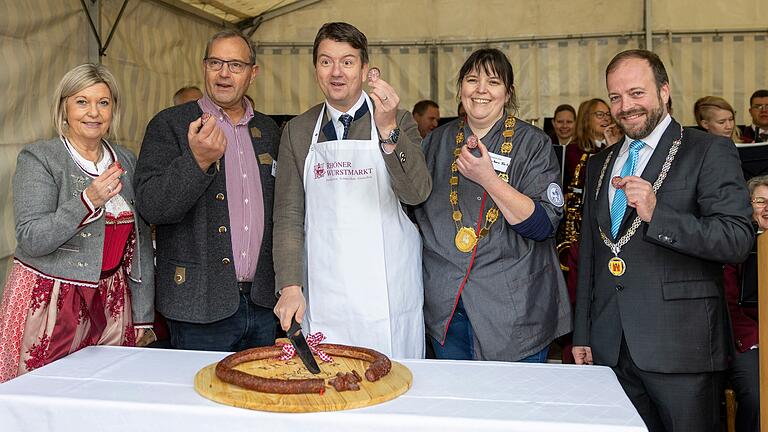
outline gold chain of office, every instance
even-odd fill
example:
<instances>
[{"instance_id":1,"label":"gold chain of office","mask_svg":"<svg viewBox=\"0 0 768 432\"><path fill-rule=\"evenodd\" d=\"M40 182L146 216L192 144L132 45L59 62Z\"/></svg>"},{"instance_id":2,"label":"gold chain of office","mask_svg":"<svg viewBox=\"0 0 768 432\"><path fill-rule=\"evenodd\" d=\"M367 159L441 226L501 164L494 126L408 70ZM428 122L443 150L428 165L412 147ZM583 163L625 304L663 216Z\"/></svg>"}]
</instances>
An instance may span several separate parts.
<instances>
[{"instance_id":1,"label":"gold chain of office","mask_svg":"<svg viewBox=\"0 0 768 432\"><path fill-rule=\"evenodd\" d=\"M458 250L465 253L471 252L480 240L488 234L491 227L499 217L499 209L495 204L488 209L485 216L485 222L478 235L471 227L464 226L462 222L463 215L458 206L459 199L458 192L458 182L459 182L457 161L461 152L461 148L465 141L464 130L464 118L460 117L458 124L458 131L456 137L456 146L454 150L454 154L455 158L451 165L450 190L449 200L452 207L452 218L456 228L455 245ZM500 149L501 155L508 157L511 152L513 147L512 142L516 120L511 113L505 120L503 133L504 141ZM498 177L508 183L509 177L506 172L497 173Z\"/></svg>"}]
</instances>

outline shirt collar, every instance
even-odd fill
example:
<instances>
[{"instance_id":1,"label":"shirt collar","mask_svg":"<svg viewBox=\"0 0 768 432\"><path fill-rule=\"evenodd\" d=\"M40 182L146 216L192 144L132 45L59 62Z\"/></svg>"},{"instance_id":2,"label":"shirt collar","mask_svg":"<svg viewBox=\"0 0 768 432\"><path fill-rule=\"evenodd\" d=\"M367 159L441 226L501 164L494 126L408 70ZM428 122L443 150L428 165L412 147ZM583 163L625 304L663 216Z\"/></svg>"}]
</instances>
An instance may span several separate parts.
<instances>
[{"instance_id":1,"label":"shirt collar","mask_svg":"<svg viewBox=\"0 0 768 432\"><path fill-rule=\"evenodd\" d=\"M213 115L220 121L226 121L231 124L231 120L224 110L212 101L206 93L203 97L198 100L198 104L203 112L207 112L212 115ZM240 125L249 123L254 114L253 108L244 96L241 101L245 109L244 115L237 124Z\"/></svg>"},{"instance_id":2,"label":"shirt collar","mask_svg":"<svg viewBox=\"0 0 768 432\"><path fill-rule=\"evenodd\" d=\"M362 90L360 96L358 100L348 111L344 112L340 111L335 108L326 100L326 104L327 110L334 124L339 124L339 117L343 114L348 114L354 117L358 109L365 103L365 99Z\"/></svg>"},{"instance_id":3,"label":"shirt collar","mask_svg":"<svg viewBox=\"0 0 768 432\"><path fill-rule=\"evenodd\" d=\"M671 123L672 119L670 115L667 113L663 120L659 122L652 132L646 137L640 139L647 146L654 150L658 144L664 132ZM620 156L628 152L631 142L635 140L627 136L625 136L624 143L620 151Z\"/></svg>"}]
</instances>

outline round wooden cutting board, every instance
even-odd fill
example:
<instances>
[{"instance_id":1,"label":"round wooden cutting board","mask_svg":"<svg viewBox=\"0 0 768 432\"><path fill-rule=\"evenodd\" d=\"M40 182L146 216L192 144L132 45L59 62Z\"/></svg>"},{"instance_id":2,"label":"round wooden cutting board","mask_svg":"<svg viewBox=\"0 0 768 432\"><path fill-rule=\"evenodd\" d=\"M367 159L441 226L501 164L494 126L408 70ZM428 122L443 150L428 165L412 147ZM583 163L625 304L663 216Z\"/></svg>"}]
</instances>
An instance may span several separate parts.
<instances>
[{"instance_id":1,"label":"round wooden cutting board","mask_svg":"<svg viewBox=\"0 0 768 432\"><path fill-rule=\"evenodd\" d=\"M304 367L300 359L296 358L286 361L275 359L266 359L243 363L234 368L261 377L288 379L305 378L322 378L327 379L335 376L337 372L351 372L354 368L363 378L359 390L338 392L331 386L327 384L324 394L297 394L290 395L259 392L242 388L219 380L215 373L216 363L206 366L197 373L194 380L195 390L204 397L223 404L250 409L278 412L311 412L345 410L373 405L393 399L407 391L412 383L412 375L409 369L400 363L392 361L391 372L376 382L369 382L363 376L368 365L365 361L337 356L333 356L333 363L326 363L315 356L321 369L320 375L313 375Z\"/></svg>"}]
</instances>

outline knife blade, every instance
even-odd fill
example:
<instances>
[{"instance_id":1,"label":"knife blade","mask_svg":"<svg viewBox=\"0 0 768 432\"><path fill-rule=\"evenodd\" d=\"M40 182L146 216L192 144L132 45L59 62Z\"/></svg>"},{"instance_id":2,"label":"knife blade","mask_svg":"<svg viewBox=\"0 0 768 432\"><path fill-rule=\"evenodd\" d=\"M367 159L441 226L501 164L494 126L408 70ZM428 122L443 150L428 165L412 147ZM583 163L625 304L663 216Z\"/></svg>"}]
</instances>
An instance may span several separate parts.
<instances>
[{"instance_id":1,"label":"knife blade","mask_svg":"<svg viewBox=\"0 0 768 432\"><path fill-rule=\"evenodd\" d=\"M296 353L304 365L312 374L316 374L320 373L320 369L315 359L301 330L301 326L293 317L291 326L287 332L287 337L291 342L295 349Z\"/></svg>"}]
</instances>

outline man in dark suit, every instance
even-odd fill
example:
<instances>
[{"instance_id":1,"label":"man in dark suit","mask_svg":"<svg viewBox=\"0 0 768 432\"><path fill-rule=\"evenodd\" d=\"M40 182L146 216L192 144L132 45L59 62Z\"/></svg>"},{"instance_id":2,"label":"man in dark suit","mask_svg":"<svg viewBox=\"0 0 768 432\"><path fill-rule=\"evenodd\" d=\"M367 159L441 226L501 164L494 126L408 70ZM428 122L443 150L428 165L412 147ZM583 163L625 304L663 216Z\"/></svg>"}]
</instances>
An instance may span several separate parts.
<instances>
[{"instance_id":1,"label":"man in dark suit","mask_svg":"<svg viewBox=\"0 0 768 432\"><path fill-rule=\"evenodd\" d=\"M752 120L752 124L741 127L741 133L743 142L747 143L758 142L764 142L768 141L768 90L762 89L754 92L750 98L750 106L749 110Z\"/></svg>"},{"instance_id":2,"label":"man in dark suit","mask_svg":"<svg viewBox=\"0 0 768 432\"><path fill-rule=\"evenodd\" d=\"M722 263L742 262L749 253L753 239L749 198L739 166L737 150L728 139L682 127L668 115L669 80L663 64L656 54L643 50L629 50L616 55L605 70L611 111L626 139L591 158L588 163L582 229L573 354L578 364L611 365L624 389L651 431L718 431L721 383L731 345L722 281Z\"/></svg>"},{"instance_id":3,"label":"man in dark suit","mask_svg":"<svg viewBox=\"0 0 768 432\"><path fill-rule=\"evenodd\" d=\"M243 96L257 73L253 46L248 39L237 31L225 30L213 36L208 43L202 65L205 76L205 96L199 100L166 109L155 116L147 127L136 171L137 207L141 215L149 222L157 225L156 286L156 308L167 320L173 348L234 351L275 343L276 323L271 309L275 304L272 247L273 162L279 133L276 124L268 117L255 111Z\"/></svg>"}]
</instances>

